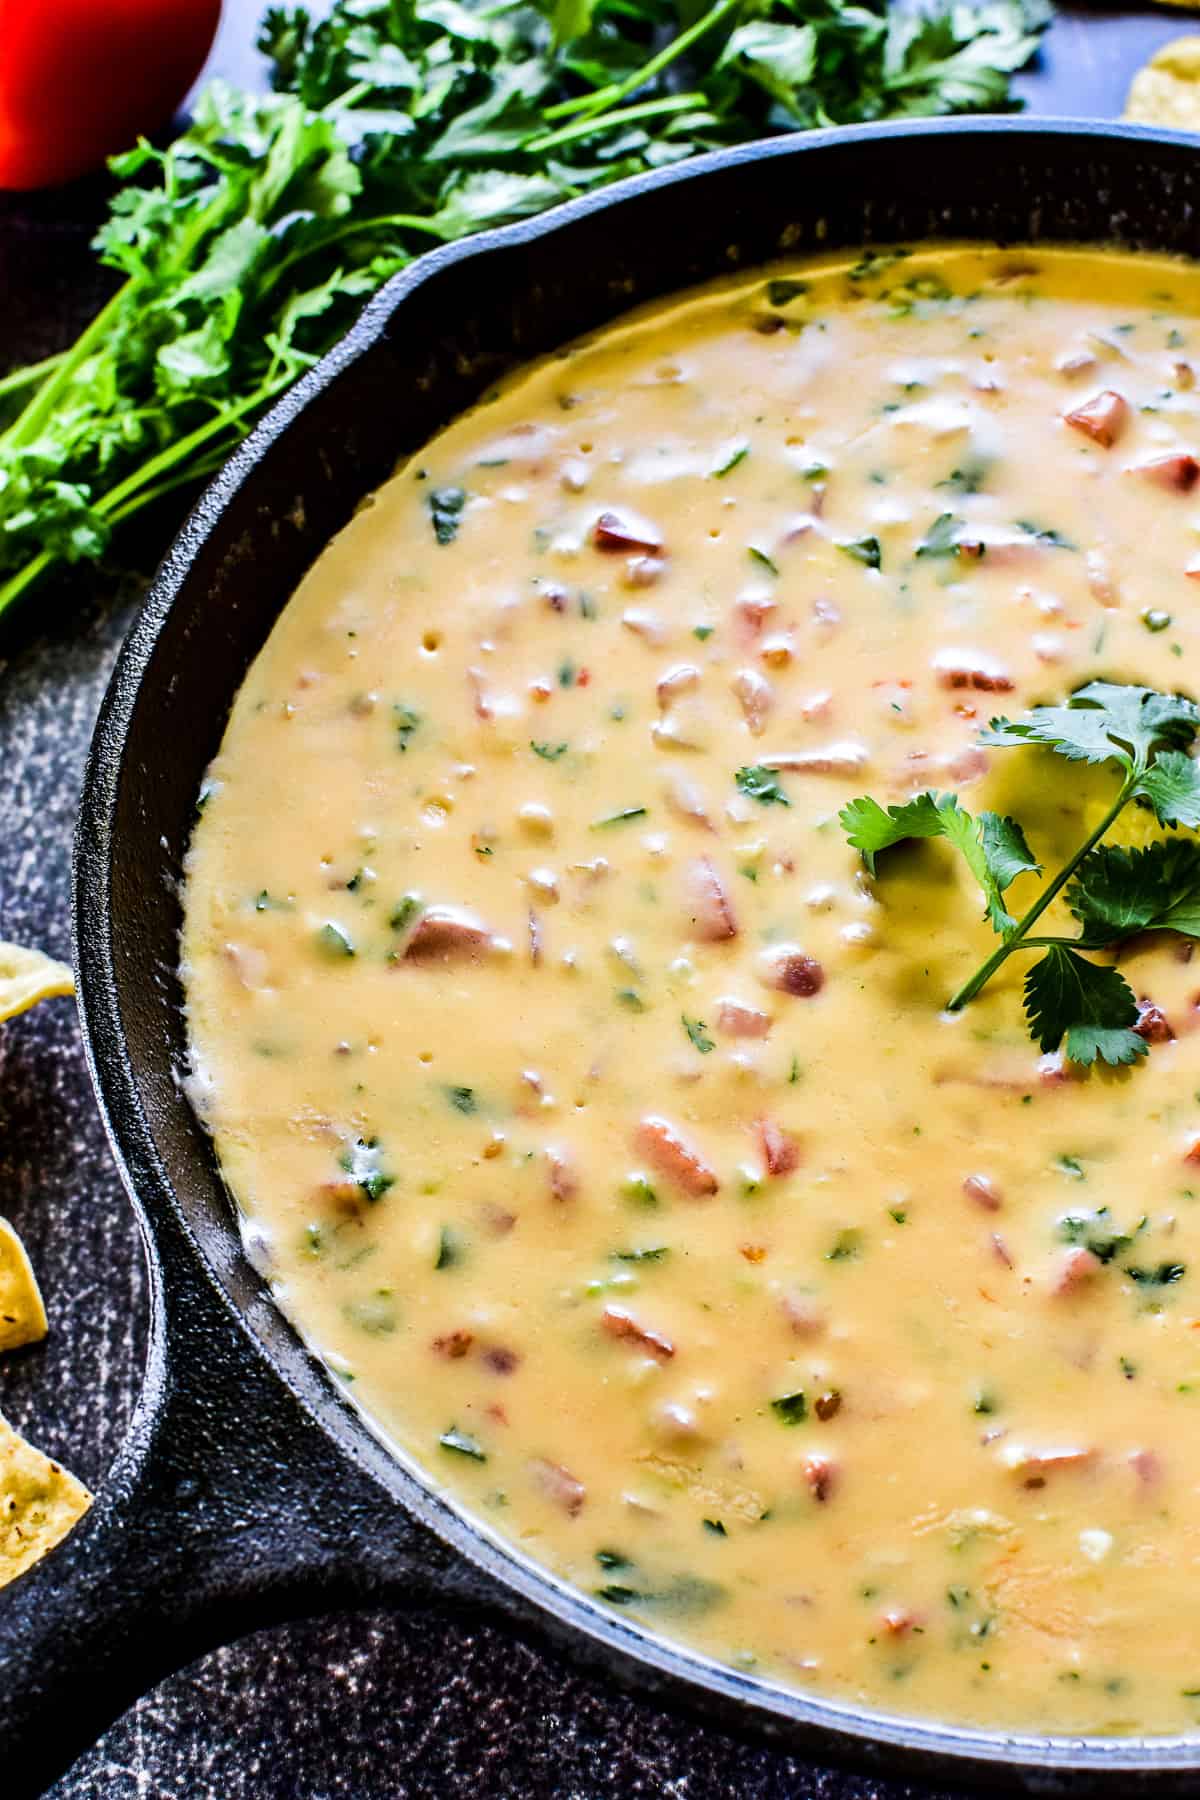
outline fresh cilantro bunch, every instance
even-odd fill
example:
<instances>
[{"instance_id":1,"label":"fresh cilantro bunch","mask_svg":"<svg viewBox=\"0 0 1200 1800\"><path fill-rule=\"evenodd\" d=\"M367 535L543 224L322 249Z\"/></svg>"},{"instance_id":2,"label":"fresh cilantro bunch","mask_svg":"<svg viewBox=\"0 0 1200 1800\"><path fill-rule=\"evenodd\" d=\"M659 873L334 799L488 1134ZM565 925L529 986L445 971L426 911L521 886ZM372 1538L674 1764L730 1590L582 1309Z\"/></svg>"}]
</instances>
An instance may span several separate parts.
<instances>
[{"instance_id":1,"label":"fresh cilantro bunch","mask_svg":"<svg viewBox=\"0 0 1200 1800\"><path fill-rule=\"evenodd\" d=\"M928 792L886 811L868 796L853 800L839 815L849 841L875 873L877 855L896 844L918 838L944 837L963 855L985 898L986 914L1000 945L948 1002L951 1011L969 1004L1006 960L1017 951L1038 948L1046 952L1025 977L1024 1002L1032 1035L1043 1050L1056 1050L1065 1037L1067 1056L1082 1065L1130 1063L1147 1052L1147 1043L1134 1029L1139 1012L1132 989L1115 968L1082 953L1110 948L1137 932L1169 930L1200 938L1200 839L1164 837L1141 850L1101 844L1125 808L1136 801L1148 806L1162 826L1200 830L1200 766L1189 753L1200 726L1200 708L1186 697L1094 680L1059 706L1037 706L1022 720L994 719L979 741L998 748L1040 745L1071 761L1113 765L1120 777L1117 793L1098 825L1019 920L1010 915L1003 898L1017 875L1042 872L1017 821L986 811L973 819L953 796ZM1076 938L1031 935L1032 928L1064 888L1066 904L1080 926Z\"/></svg>"},{"instance_id":2,"label":"fresh cilantro bunch","mask_svg":"<svg viewBox=\"0 0 1200 1800\"><path fill-rule=\"evenodd\" d=\"M547 0L541 5L472 0L338 0L319 23L300 7L273 7L264 17L260 46L272 60L274 95L261 97L215 83L202 98L190 128L164 152L142 146L112 163L120 185L95 248L124 281L92 326L64 353L0 379L0 557L0 613L54 564L101 558L116 524L151 501L213 473L269 403L349 327L366 297L425 247L540 211L571 195L728 143L814 125L1009 107L1009 75L1031 57L1049 15L1045 0L925 0L916 10L888 11L885 0L711 0Z\"/></svg>"}]
</instances>

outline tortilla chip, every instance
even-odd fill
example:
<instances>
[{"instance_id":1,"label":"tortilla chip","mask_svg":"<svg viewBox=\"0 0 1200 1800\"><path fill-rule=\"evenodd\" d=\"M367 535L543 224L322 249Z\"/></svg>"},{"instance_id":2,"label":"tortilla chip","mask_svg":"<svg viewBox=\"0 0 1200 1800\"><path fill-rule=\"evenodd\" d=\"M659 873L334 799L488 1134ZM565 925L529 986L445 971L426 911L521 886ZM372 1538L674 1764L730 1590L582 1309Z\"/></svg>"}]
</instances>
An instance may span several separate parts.
<instances>
[{"instance_id":1,"label":"tortilla chip","mask_svg":"<svg viewBox=\"0 0 1200 1800\"><path fill-rule=\"evenodd\" d=\"M1180 37L1163 46L1132 79L1123 116L1133 122L1200 131L1200 36Z\"/></svg>"},{"instance_id":2,"label":"tortilla chip","mask_svg":"<svg viewBox=\"0 0 1200 1800\"><path fill-rule=\"evenodd\" d=\"M26 1010L46 998L74 993L74 979L71 969L38 951L0 941L0 1022Z\"/></svg>"},{"instance_id":3,"label":"tortilla chip","mask_svg":"<svg viewBox=\"0 0 1200 1800\"><path fill-rule=\"evenodd\" d=\"M64 1538L91 1504L91 1495L73 1476L32 1447L0 1416L0 1587L11 1581L42 1558Z\"/></svg>"},{"instance_id":4,"label":"tortilla chip","mask_svg":"<svg viewBox=\"0 0 1200 1800\"><path fill-rule=\"evenodd\" d=\"M47 1317L34 1271L21 1241L7 1220L0 1216L0 1353L41 1340L47 1333Z\"/></svg>"}]
</instances>

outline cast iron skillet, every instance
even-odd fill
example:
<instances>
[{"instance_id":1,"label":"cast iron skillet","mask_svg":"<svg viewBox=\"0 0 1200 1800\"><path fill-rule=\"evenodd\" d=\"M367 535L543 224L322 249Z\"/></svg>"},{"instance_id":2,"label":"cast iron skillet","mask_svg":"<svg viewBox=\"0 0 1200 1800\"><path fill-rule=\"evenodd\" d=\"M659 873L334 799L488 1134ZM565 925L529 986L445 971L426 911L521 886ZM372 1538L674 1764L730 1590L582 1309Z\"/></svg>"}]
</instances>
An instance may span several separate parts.
<instances>
[{"instance_id":1,"label":"cast iron skillet","mask_svg":"<svg viewBox=\"0 0 1200 1800\"><path fill-rule=\"evenodd\" d=\"M147 1379L129 1437L93 1510L62 1549L0 1596L0 1787L9 1800L44 1788L146 1687L218 1642L289 1616L367 1602L461 1604L520 1630L548 1633L576 1656L664 1700L703 1705L705 1715L879 1768L989 1777L1029 1792L1179 1790L1195 1785L1200 1740L1117 1741L1022 1738L890 1718L767 1686L648 1635L534 1566L451 1506L420 1472L387 1452L306 1353L242 1251L209 1146L179 1088L184 1049L177 976L178 882L200 781L245 670L307 565L392 465L477 397L498 371L604 323L632 304L785 251L962 236L1013 242L1079 240L1197 253L1200 153L1190 139L1132 128L990 119L858 129L749 146L599 194L545 217L431 254L371 302L345 341L273 411L209 489L168 555L121 656L100 715L85 780L75 853L77 957L84 1028L94 1084L145 1242L153 1301Z\"/></svg>"}]
</instances>

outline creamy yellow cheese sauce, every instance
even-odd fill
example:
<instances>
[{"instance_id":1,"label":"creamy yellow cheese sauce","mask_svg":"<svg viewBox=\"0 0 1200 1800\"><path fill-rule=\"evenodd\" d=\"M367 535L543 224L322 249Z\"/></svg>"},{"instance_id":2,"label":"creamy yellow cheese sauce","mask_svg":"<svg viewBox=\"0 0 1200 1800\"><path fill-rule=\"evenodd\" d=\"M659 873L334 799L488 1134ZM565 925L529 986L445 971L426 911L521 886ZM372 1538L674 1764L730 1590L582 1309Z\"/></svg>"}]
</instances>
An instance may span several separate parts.
<instances>
[{"instance_id":1,"label":"creamy yellow cheese sauce","mask_svg":"<svg viewBox=\"0 0 1200 1800\"><path fill-rule=\"evenodd\" d=\"M872 881L836 821L851 796L898 800L930 786L1021 817L1040 861L1057 868L1111 800L1115 778L1026 751L981 752L979 728L1099 676L1196 694L1200 420L1200 281L1192 268L1146 257L949 247L783 268L682 296L520 373L405 464L316 562L249 673L207 782L190 858L183 952L198 1103L280 1303L379 1429L489 1527L621 1613L761 1677L884 1709L1045 1731L1156 1732L1200 1726L1200 1197L1200 968L1181 939L1126 945L1120 964L1148 1011L1149 1056L1133 1070L1081 1073L1033 1046L1019 1006L1024 956L956 1017L944 1002L994 943L965 865L940 843L898 852ZM1150 816L1132 811L1119 838L1153 835Z\"/></svg>"}]
</instances>

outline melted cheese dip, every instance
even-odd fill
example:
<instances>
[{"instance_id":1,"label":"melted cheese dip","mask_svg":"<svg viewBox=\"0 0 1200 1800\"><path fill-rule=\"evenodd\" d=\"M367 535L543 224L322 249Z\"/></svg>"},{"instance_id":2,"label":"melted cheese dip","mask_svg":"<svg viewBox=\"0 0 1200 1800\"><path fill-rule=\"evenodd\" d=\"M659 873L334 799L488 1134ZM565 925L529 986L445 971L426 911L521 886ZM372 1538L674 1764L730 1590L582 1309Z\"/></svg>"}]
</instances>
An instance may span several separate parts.
<instances>
[{"instance_id":1,"label":"melted cheese dip","mask_svg":"<svg viewBox=\"0 0 1200 1800\"><path fill-rule=\"evenodd\" d=\"M1019 817L1049 870L1073 852L1112 798L1117 778L1029 750L981 751L979 728L1096 678L1193 689L1198 649L1200 396L1200 282L1191 268L1117 255L948 248L778 270L683 296L519 374L405 465L316 562L248 674L206 786L189 864L184 955L197 1099L280 1303L378 1428L491 1529L618 1611L762 1677L889 1710L1049 1731L1160 1731L1200 1725L1200 1165L1200 965L1168 934L1122 952L1152 1048L1139 1067L1086 1074L1036 1052L1020 1010L1021 955L959 1016L944 1002L994 945L964 863L941 843L892 852L872 881L836 820L857 793L895 802L930 786ZM1149 816L1130 810L1117 838L1151 835ZM1011 891L1017 914L1039 889L1028 874Z\"/></svg>"}]
</instances>

